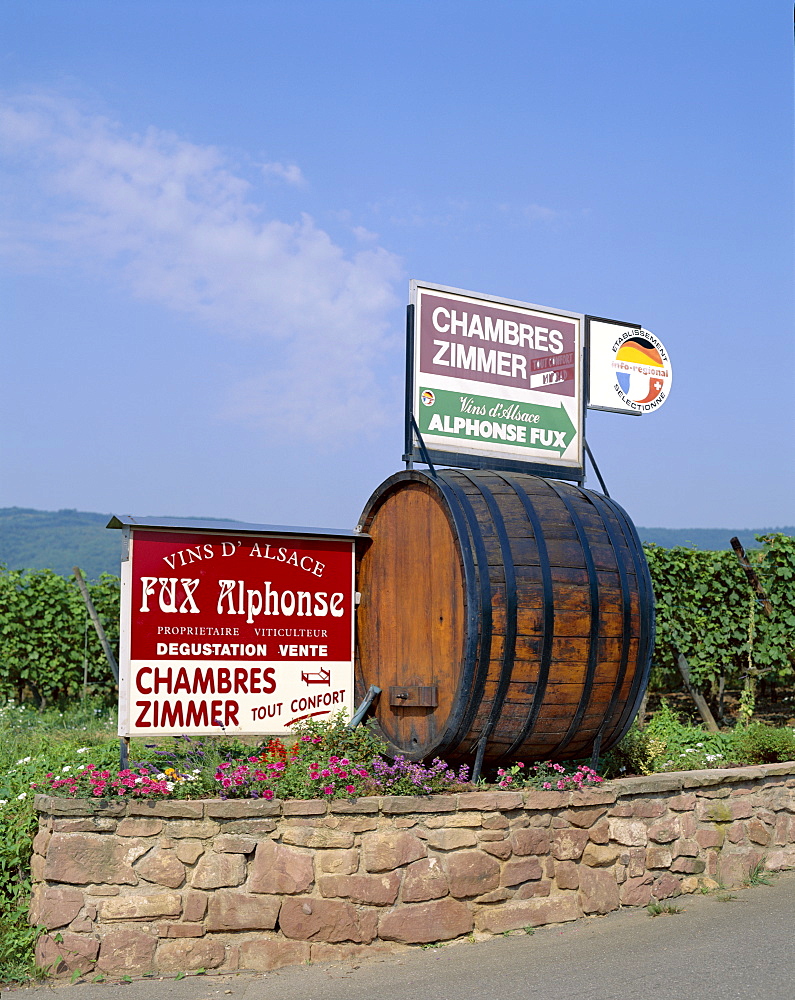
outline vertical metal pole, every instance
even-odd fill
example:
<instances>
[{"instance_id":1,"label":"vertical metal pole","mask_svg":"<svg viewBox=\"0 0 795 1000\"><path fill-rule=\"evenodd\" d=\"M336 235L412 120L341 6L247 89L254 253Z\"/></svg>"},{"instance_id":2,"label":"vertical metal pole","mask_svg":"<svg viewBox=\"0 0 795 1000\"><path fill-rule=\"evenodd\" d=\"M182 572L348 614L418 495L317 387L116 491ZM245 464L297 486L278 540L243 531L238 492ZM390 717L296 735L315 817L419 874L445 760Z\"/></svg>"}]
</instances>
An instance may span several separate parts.
<instances>
[{"instance_id":1,"label":"vertical metal pole","mask_svg":"<svg viewBox=\"0 0 795 1000\"><path fill-rule=\"evenodd\" d=\"M604 495L609 499L610 495L604 481L587 441L584 441L584 446L585 452L590 460L598 479Z\"/></svg>"},{"instance_id":2,"label":"vertical metal pole","mask_svg":"<svg viewBox=\"0 0 795 1000\"><path fill-rule=\"evenodd\" d=\"M124 770L128 768L129 760L129 753L130 737L122 737L120 740L120 770Z\"/></svg>"},{"instance_id":3,"label":"vertical metal pole","mask_svg":"<svg viewBox=\"0 0 795 1000\"><path fill-rule=\"evenodd\" d=\"M406 317L406 365L405 382L404 449L403 459L406 464L406 469L413 469L414 465L413 460L414 440L413 433L413 386L414 364L414 317L415 309L413 305L408 305Z\"/></svg>"},{"instance_id":4,"label":"vertical metal pole","mask_svg":"<svg viewBox=\"0 0 795 1000\"><path fill-rule=\"evenodd\" d=\"M87 648L87 641L89 617L90 616L86 615L84 630L84 651L83 674L83 682L82 701L85 702L87 691L87 677L88 671Z\"/></svg>"}]
</instances>

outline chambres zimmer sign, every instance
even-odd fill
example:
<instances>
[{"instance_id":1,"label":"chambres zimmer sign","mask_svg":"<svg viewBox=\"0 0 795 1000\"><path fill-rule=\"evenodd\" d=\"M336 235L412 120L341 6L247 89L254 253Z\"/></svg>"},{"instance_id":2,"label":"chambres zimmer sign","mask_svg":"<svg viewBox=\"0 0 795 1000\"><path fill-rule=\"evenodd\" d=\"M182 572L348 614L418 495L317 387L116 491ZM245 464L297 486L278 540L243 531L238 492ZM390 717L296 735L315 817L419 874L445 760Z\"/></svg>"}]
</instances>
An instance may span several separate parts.
<instances>
[{"instance_id":1,"label":"chambres zimmer sign","mask_svg":"<svg viewBox=\"0 0 795 1000\"><path fill-rule=\"evenodd\" d=\"M330 715L353 706L354 552L355 532L240 525L208 528L207 522L177 522L115 517L109 526L124 529L121 587L120 686L119 736L195 734L274 735L289 733L291 725L302 718Z\"/></svg>"}]
</instances>

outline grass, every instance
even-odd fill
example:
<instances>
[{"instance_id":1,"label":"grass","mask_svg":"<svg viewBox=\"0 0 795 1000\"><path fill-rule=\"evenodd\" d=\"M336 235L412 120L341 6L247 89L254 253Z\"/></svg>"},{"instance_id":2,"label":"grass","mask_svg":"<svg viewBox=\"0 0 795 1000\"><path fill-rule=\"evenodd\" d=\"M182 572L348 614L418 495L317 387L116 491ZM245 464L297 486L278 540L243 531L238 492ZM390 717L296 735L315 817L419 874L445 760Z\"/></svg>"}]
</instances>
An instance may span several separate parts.
<instances>
[{"instance_id":1,"label":"grass","mask_svg":"<svg viewBox=\"0 0 795 1000\"><path fill-rule=\"evenodd\" d=\"M683 908L672 904L663 904L654 902L656 903L650 903L647 907L647 911L650 917L656 917L660 915L671 915L683 912Z\"/></svg>"},{"instance_id":2,"label":"grass","mask_svg":"<svg viewBox=\"0 0 795 1000\"><path fill-rule=\"evenodd\" d=\"M762 857L750 870L744 881L744 885L752 887L762 885L772 885L777 875L777 874L766 869L766 859Z\"/></svg>"}]
</instances>

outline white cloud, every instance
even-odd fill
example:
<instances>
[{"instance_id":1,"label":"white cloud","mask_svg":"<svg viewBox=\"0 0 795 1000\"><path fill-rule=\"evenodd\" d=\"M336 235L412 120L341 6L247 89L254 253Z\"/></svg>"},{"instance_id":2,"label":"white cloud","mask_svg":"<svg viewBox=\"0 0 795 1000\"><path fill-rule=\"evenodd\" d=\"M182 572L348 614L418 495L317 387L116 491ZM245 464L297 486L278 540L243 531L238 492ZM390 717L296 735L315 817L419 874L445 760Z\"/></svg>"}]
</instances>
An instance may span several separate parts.
<instances>
[{"instance_id":1,"label":"white cloud","mask_svg":"<svg viewBox=\"0 0 795 1000\"><path fill-rule=\"evenodd\" d=\"M226 409L230 415L273 427L289 423L291 431L321 438L356 428L365 409L377 420L383 408L374 370L391 343L390 315L397 303L393 286L401 273L399 258L377 245L346 252L307 215L290 222L266 217L247 180L236 173L220 149L190 143L176 135L150 127L144 134L125 134L118 125L59 98L36 96L0 102L0 150L11 170L21 169L28 178L28 197L8 211L0 232L0 251L12 261L37 260L40 267L79 261L101 275L107 266L117 270L135 295L191 316L228 335L247 335L261 340L268 365L241 385ZM302 180L299 167L270 164L263 168L293 184Z\"/></svg>"},{"instance_id":2,"label":"white cloud","mask_svg":"<svg viewBox=\"0 0 795 1000\"><path fill-rule=\"evenodd\" d=\"M263 174L266 178L275 177L282 180L291 185L301 186L305 184L305 179L299 167L295 164L284 164L280 162L270 162L262 165L262 170Z\"/></svg>"}]
</instances>

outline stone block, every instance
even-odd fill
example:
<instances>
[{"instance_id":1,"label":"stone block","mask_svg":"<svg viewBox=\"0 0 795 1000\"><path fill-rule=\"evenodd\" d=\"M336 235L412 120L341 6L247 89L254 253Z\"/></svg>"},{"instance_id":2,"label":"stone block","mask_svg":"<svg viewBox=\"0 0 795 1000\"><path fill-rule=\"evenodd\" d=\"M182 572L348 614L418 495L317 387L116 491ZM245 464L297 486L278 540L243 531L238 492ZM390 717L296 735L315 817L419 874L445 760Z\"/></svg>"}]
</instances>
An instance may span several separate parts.
<instances>
[{"instance_id":1,"label":"stone block","mask_svg":"<svg viewBox=\"0 0 795 1000\"><path fill-rule=\"evenodd\" d=\"M648 839L657 843L670 843L679 838L681 831L679 817L668 817L652 825L648 830Z\"/></svg>"},{"instance_id":2,"label":"stone block","mask_svg":"<svg viewBox=\"0 0 795 1000\"><path fill-rule=\"evenodd\" d=\"M737 887L743 884L748 877L750 870L762 860L763 856L761 852L753 849L748 849L743 851L731 852L724 850L719 857L718 866L719 879L726 887Z\"/></svg>"},{"instance_id":3,"label":"stone block","mask_svg":"<svg viewBox=\"0 0 795 1000\"><path fill-rule=\"evenodd\" d=\"M646 824L639 820L615 818L609 820L610 838L622 845L638 847L642 847L646 845L648 837Z\"/></svg>"},{"instance_id":4,"label":"stone block","mask_svg":"<svg viewBox=\"0 0 795 1000\"><path fill-rule=\"evenodd\" d=\"M154 848L135 863L134 869L139 876L149 882L173 888L181 886L185 878L185 867L178 859L174 851Z\"/></svg>"},{"instance_id":5,"label":"stone block","mask_svg":"<svg viewBox=\"0 0 795 1000\"><path fill-rule=\"evenodd\" d=\"M673 873L699 874L705 871L706 863L706 859L687 857L674 858L669 869Z\"/></svg>"},{"instance_id":6,"label":"stone block","mask_svg":"<svg viewBox=\"0 0 795 1000\"><path fill-rule=\"evenodd\" d=\"M116 832L117 836L126 837L150 837L155 836L162 831L164 824L163 820L159 819L139 817L126 817L119 822L116 828Z\"/></svg>"},{"instance_id":7,"label":"stone block","mask_svg":"<svg viewBox=\"0 0 795 1000\"><path fill-rule=\"evenodd\" d=\"M441 829L428 832L427 840L428 845L436 850L452 851L458 850L464 847L472 847L478 843L478 839L473 831L469 829Z\"/></svg>"},{"instance_id":8,"label":"stone block","mask_svg":"<svg viewBox=\"0 0 795 1000\"><path fill-rule=\"evenodd\" d=\"M578 860L582 855L589 838L588 830L570 829L556 830L553 836L552 853L557 860Z\"/></svg>"},{"instance_id":9,"label":"stone block","mask_svg":"<svg viewBox=\"0 0 795 1000\"><path fill-rule=\"evenodd\" d=\"M665 801L660 799L642 799L635 802L633 806L633 815L638 818L654 819L659 818L665 815L667 811L667 805Z\"/></svg>"},{"instance_id":10,"label":"stone block","mask_svg":"<svg viewBox=\"0 0 795 1000\"><path fill-rule=\"evenodd\" d=\"M449 878L436 857L421 859L410 864L406 867L403 880L402 899L404 903L422 902L447 896L449 892Z\"/></svg>"},{"instance_id":11,"label":"stone block","mask_svg":"<svg viewBox=\"0 0 795 1000\"><path fill-rule=\"evenodd\" d=\"M788 848L771 851L766 857L765 861L767 869L771 871L778 871L787 870L795 868L795 847Z\"/></svg>"},{"instance_id":12,"label":"stone block","mask_svg":"<svg viewBox=\"0 0 795 1000\"><path fill-rule=\"evenodd\" d=\"M510 834L510 843L513 853L520 856L542 856L548 854L550 849L550 834L547 829L531 827L516 829Z\"/></svg>"},{"instance_id":13,"label":"stone block","mask_svg":"<svg viewBox=\"0 0 795 1000\"><path fill-rule=\"evenodd\" d=\"M620 901L622 905L629 906L647 906L651 900L652 888L655 878L651 875L643 875L629 878L623 884L620 889Z\"/></svg>"},{"instance_id":14,"label":"stone block","mask_svg":"<svg viewBox=\"0 0 795 1000\"><path fill-rule=\"evenodd\" d=\"M176 893L158 893L156 894L139 894L106 898L100 901L98 907L99 916L102 921L131 920L149 920L180 915L182 904L181 896Z\"/></svg>"},{"instance_id":15,"label":"stone block","mask_svg":"<svg viewBox=\"0 0 795 1000\"><path fill-rule=\"evenodd\" d=\"M573 791L570 796L570 803L571 807L602 805L610 805L616 801L617 791L615 787L605 783L600 785L582 789L581 791Z\"/></svg>"},{"instance_id":16,"label":"stone block","mask_svg":"<svg viewBox=\"0 0 795 1000\"><path fill-rule=\"evenodd\" d=\"M201 801L175 800L138 800L127 803L127 816L148 816L166 818L202 818L205 814L205 802Z\"/></svg>"},{"instance_id":17,"label":"stone block","mask_svg":"<svg viewBox=\"0 0 795 1000\"><path fill-rule=\"evenodd\" d=\"M477 840L481 842L498 842L506 839L508 835L507 831L501 830L477 830Z\"/></svg>"},{"instance_id":18,"label":"stone block","mask_svg":"<svg viewBox=\"0 0 795 1000\"><path fill-rule=\"evenodd\" d=\"M673 844L672 851L673 857L678 857L682 856L689 857L698 857L700 853L700 846L697 841L685 839L680 839Z\"/></svg>"},{"instance_id":19,"label":"stone block","mask_svg":"<svg viewBox=\"0 0 795 1000\"><path fill-rule=\"evenodd\" d=\"M401 879L396 871L386 873L362 875L322 875L318 880L318 888L323 898L344 898L356 903L382 906L394 903L397 897Z\"/></svg>"},{"instance_id":20,"label":"stone block","mask_svg":"<svg viewBox=\"0 0 795 1000\"><path fill-rule=\"evenodd\" d=\"M193 922L203 920L207 909L208 901L208 894L206 893L193 890L188 890L184 895L183 920Z\"/></svg>"},{"instance_id":21,"label":"stone block","mask_svg":"<svg viewBox=\"0 0 795 1000\"><path fill-rule=\"evenodd\" d=\"M682 778L681 773L656 774L623 779L616 783L615 787L619 796L658 795L663 792L678 791L682 790Z\"/></svg>"},{"instance_id":22,"label":"stone block","mask_svg":"<svg viewBox=\"0 0 795 1000\"><path fill-rule=\"evenodd\" d=\"M355 799L345 799L331 800L329 807L331 813L346 814L378 814L380 806L380 798L376 796L368 796Z\"/></svg>"},{"instance_id":23,"label":"stone block","mask_svg":"<svg viewBox=\"0 0 795 1000\"><path fill-rule=\"evenodd\" d=\"M745 840L746 832L745 825L742 821L738 821L731 824L726 831L726 837L728 841L734 844L740 844Z\"/></svg>"},{"instance_id":24,"label":"stone block","mask_svg":"<svg viewBox=\"0 0 795 1000\"><path fill-rule=\"evenodd\" d=\"M575 920L581 915L575 893L544 897L509 902L501 906L484 908L476 914L475 925L477 930L495 934L526 927L566 922Z\"/></svg>"},{"instance_id":25,"label":"stone block","mask_svg":"<svg viewBox=\"0 0 795 1000\"><path fill-rule=\"evenodd\" d=\"M62 887L45 887L41 885L36 885L33 890L29 912L29 923L34 926L42 926L49 930L53 930L65 926L73 921L83 907L84 899L83 893L76 888Z\"/></svg>"},{"instance_id":26,"label":"stone block","mask_svg":"<svg viewBox=\"0 0 795 1000\"><path fill-rule=\"evenodd\" d=\"M456 813L439 816L428 817L424 824L428 829L449 828L469 828L473 829L482 827L482 814L479 812L464 812L460 811Z\"/></svg>"},{"instance_id":27,"label":"stone block","mask_svg":"<svg viewBox=\"0 0 795 1000\"><path fill-rule=\"evenodd\" d=\"M34 854L38 854L43 857L46 856L47 848L52 834L51 830L41 829L37 833L33 839L32 848Z\"/></svg>"},{"instance_id":28,"label":"stone block","mask_svg":"<svg viewBox=\"0 0 795 1000\"><path fill-rule=\"evenodd\" d=\"M219 830L219 824L212 820L201 820L195 819L191 820L174 821L167 824L164 832L168 836L175 839L190 838L206 840L215 836Z\"/></svg>"},{"instance_id":29,"label":"stone block","mask_svg":"<svg viewBox=\"0 0 795 1000\"><path fill-rule=\"evenodd\" d=\"M435 795L431 796L383 796L381 809L384 815L400 815L455 812L457 808L456 796L446 795Z\"/></svg>"},{"instance_id":30,"label":"stone block","mask_svg":"<svg viewBox=\"0 0 795 1000\"><path fill-rule=\"evenodd\" d=\"M161 939L157 951L156 959L158 972L184 972L202 969L215 969L223 963L225 956L225 947L222 941L206 938Z\"/></svg>"},{"instance_id":31,"label":"stone block","mask_svg":"<svg viewBox=\"0 0 795 1000\"><path fill-rule=\"evenodd\" d=\"M603 805L590 808L571 808L565 811L560 817L573 826L580 828L591 828L605 813L607 807Z\"/></svg>"},{"instance_id":32,"label":"stone block","mask_svg":"<svg viewBox=\"0 0 795 1000\"><path fill-rule=\"evenodd\" d=\"M67 932L59 934L44 934L35 943L35 959L38 966L47 970L49 975L63 975L77 971L85 973L93 969L100 945L99 939L82 934Z\"/></svg>"},{"instance_id":33,"label":"stone block","mask_svg":"<svg viewBox=\"0 0 795 1000\"><path fill-rule=\"evenodd\" d=\"M275 830L277 826L277 821L270 819L242 819L223 823L223 833L251 835L259 839Z\"/></svg>"},{"instance_id":34,"label":"stone block","mask_svg":"<svg viewBox=\"0 0 795 1000\"><path fill-rule=\"evenodd\" d=\"M237 890L222 889L210 894L206 925L208 931L272 930L276 925L281 901L280 897L248 893Z\"/></svg>"},{"instance_id":35,"label":"stone block","mask_svg":"<svg viewBox=\"0 0 795 1000\"><path fill-rule=\"evenodd\" d=\"M142 929L124 926L110 929L102 936L96 968L98 972L136 975L152 972L155 968L154 960L157 938Z\"/></svg>"},{"instance_id":36,"label":"stone block","mask_svg":"<svg viewBox=\"0 0 795 1000\"><path fill-rule=\"evenodd\" d=\"M695 839L698 845L702 848L718 848L722 846L725 836L723 830L719 828L703 828L696 831L695 835Z\"/></svg>"},{"instance_id":37,"label":"stone block","mask_svg":"<svg viewBox=\"0 0 795 1000\"><path fill-rule=\"evenodd\" d=\"M583 864L590 867L608 867L614 864L618 858L620 853L620 849L614 845L603 845L588 843L583 850L582 859Z\"/></svg>"},{"instance_id":38,"label":"stone block","mask_svg":"<svg viewBox=\"0 0 795 1000\"><path fill-rule=\"evenodd\" d=\"M514 898L516 900L550 896L552 883L548 880L527 882L514 891Z\"/></svg>"},{"instance_id":39,"label":"stone block","mask_svg":"<svg viewBox=\"0 0 795 1000\"><path fill-rule=\"evenodd\" d=\"M176 842L176 846L174 850L176 856L180 862L191 865L195 863L205 850L203 842L199 840L191 839L184 839Z\"/></svg>"},{"instance_id":40,"label":"stone block","mask_svg":"<svg viewBox=\"0 0 795 1000\"><path fill-rule=\"evenodd\" d=\"M213 889L240 885L244 881L246 874L246 862L244 856L233 854L219 854L212 852L207 852L200 859L193 873L191 883L194 888L203 889Z\"/></svg>"},{"instance_id":41,"label":"stone block","mask_svg":"<svg viewBox=\"0 0 795 1000\"><path fill-rule=\"evenodd\" d=\"M450 854L443 859L442 863L450 884L450 894L455 897L477 896L496 888L500 883L500 864L495 858L481 851L469 850Z\"/></svg>"},{"instance_id":42,"label":"stone block","mask_svg":"<svg viewBox=\"0 0 795 1000\"><path fill-rule=\"evenodd\" d=\"M378 829L378 818L371 815L349 815L351 816L331 817L326 821L333 819L339 823L338 829L354 833L369 832Z\"/></svg>"},{"instance_id":43,"label":"stone block","mask_svg":"<svg viewBox=\"0 0 795 1000\"><path fill-rule=\"evenodd\" d=\"M616 803L609 811L609 817L628 818L633 815L633 805L631 801L627 800L623 800Z\"/></svg>"},{"instance_id":44,"label":"stone block","mask_svg":"<svg viewBox=\"0 0 795 1000\"><path fill-rule=\"evenodd\" d=\"M612 873L603 869L583 866L580 871L580 884L578 896L579 904L584 914L604 914L619 908L620 903L619 888Z\"/></svg>"},{"instance_id":45,"label":"stone block","mask_svg":"<svg viewBox=\"0 0 795 1000\"><path fill-rule=\"evenodd\" d=\"M562 791L533 790L529 790L524 793L524 801L525 809L529 810L542 811L562 809L569 805L571 800L571 793ZM589 802L581 804L593 804Z\"/></svg>"},{"instance_id":46,"label":"stone block","mask_svg":"<svg viewBox=\"0 0 795 1000\"><path fill-rule=\"evenodd\" d=\"M681 894L681 879L668 872L659 877L653 884L652 895L657 901L677 896Z\"/></svg>"},{"instance_id":47,"label":"stone block","mask_svg":"<svg viewBox=\"0 0 795 1000\"><path fill-rule=\"evenodd\" d=\"M570 861L556 862L555 869L555 879L559 889L568 889L575 890L579 888L579 866Z\"/></svg>"},{"instance_id":48,"label":"stone block","mask_svg":"<svg viewBox=\"0 0 795 1000\"><path fill-rule=\"evenodd\" d=\"M498 812L494 814L486 815L482 817L482 826L484 830L504 830L508 829L509 825L508 819Z\"/></svg>"},{"instance_id":49,"label":"stone block","mask_svg":"<svg viewBox=\"0 0 795 1000\"><path fill-rule=\"evenodd\" d=\"M384 940L401 942L407 944L421 944L449 940L470 933L473 928L473 917L467 905L454 899L446 898L424 903L403 906L382 915L378 925L378 936Z\"/></svg>"},{"instance_id":50,"label":"stone block","mask_svg":"<svg viewBox=\"0 0 795 1000\"><path fill-rule=\"evenodd\" d=\"M757 819L750 819L746 825L747 836L750 841L761 846L766 846L770 843L771 837L771 832L766 828L764 824Z\"/></svg>"},{"instance_id":51,"label":"stone block","mask_svg":"<svg viewBox=\"0 0 795 1000\"><path fill-rule=\"evenodd\" d=\"M355 849L328 850L320 852L316 855L316 863L318 872L326 874L340 874L347 875L352 874L358 870L360 851Z\"/></svg>"},{"instance_id":52,"label":"stone block","mask_svg":"<svg viewBox=\"0 0 795 1000\"><path fill-rule=\"evenodd\" d=\"M737 803L714 799L710 800L706 799L700 799L696 808L696 815L698 819L704 822L717 823L730 823L735 818L732 814L732 807Z\"/></svg>"},{"instance_id":53,"label":"stone block","mask_svg":"<svg viewBox=\"0 0 795 1000\"><path fill-rule=\"evenodd\" d=\"M319 849L325 849L329 848L344 849L354 847L354 834L348 831L331 829L320 826L302 826L290 826L283 829L282 840L283 844Z\"/></svg>"},{"instance_id":54,"label":"stone block","mask_svg":"<svg viewBox=\"0 0 795 1000\"><path fill-rule=\"evenodd\" d=\"M286 940L281 938L273 939L257 939L242 942L240 946L239 968L243 970L266 972L284 967L306 963L310 958L310 951L311 945L305 941Z\"/></svg>"},{"instance_id":55,"label":"stone block","mask_svg":"<svg viewBox=\"0 0 795 1000\"><path fill-rule=\"evenodd\" d=\"M204 923L163 923L158 926L158 937L182 938L189 937L203 937L205 933Z\"/></svg>"},{"instance_id":56,"label":"stone block","mask_svg":"<svg viewBox=\"0 0 795 1000\"><path fill-rule=\"evenodd\" d=\"M498 888L475 898L474 902L478 904L489 904L505 902L512 897L512 890L505 888Z\"/></svg>"},{"instance_id":57,"label":"stone block","mask_svg":"<svg viewBox=\"0 0 795 1000\"><path fill-rule=\"evenodd\" d=\"M272 800L259 799L255 800L246 799L242 800L210 801L206 802L206 817L214 819L252 819L281 816L282 811L282 802L276 799Z\"/></svg>"},{"instance_id":58,"label":"stone block","mask_svg":"<svg viewBox=\"0 0 795 1000\"><path fill-rule=\"evenodd\" d=\"M688 811L695 809L697 799L695 793L686 793L672 797L667 800L668 808L672 810L681 812Z\"/></svg>"},{"instance_id":59,"label":"stone block","mask_svg":"<svg viewBox=\"0 0 795 1000\"><path fill-rule=\"evenodd\" d=\"M754 812L752 804L746 796L742 798L735 798L728 803L731 817L734 820L750 818Z\"/></svg>"},{"instance_id":60,"label":"stone block","mask_svg":"<svg viewBox=\"0 0 795 1000\"><path fill-rule=\"evenodd\" d=\"M500 877L500 885L510 887L516 886L528 881L541 879L543 873L537 858L521 858L508 861L503 865Z\"/></svg>"},{"instance_id":61,"label":"stone block","mask_svg":"<svg viewBox=\"0 0 795 1000\"><path fill-rule=\"evenodd\" d=\"M130 840L119 840L109 835L86 833L53 833L43 870L43 878L48 881L76 884L100 883L136 885L139 879L132 868L132 862L151 846L146 841Z\"/></svg>"},{"instance_id":62,"label":"stone block","mask_svg":"<svg viewBox=\"0 0 795 1000\"><path fill-rule=\"evenodd\" d=\"M471 792L459 793L458 798L458 810L467 810L494 811L498 809L496 795L494 792L479 791ZM511 806L510 808L522 808L522 798L521 794L514 793L518 801L518 805Z\"/></svg>"},{"instance_id":63,"label":"stone block","mask_svg":"<svg viewBox=\"0 0 795 1000\"><path fill-rule=\"evenodd\" d=\"M393 870L402 867L427 856L427 849L424 843L413 834L406 831L375 833L364 834L362 838L362 854L364 869L369 872L380 872Z\"/></svg>"},{"instance_id":64,"label":"stone block","mask_svg":"<svg viewBox=\"0 0 795 1000\"><path fill-rule=\"evenodd\" d=\"M651 846L646 849L646 854L645 863L647 868L652 869L668 869L673 859L672 851L668 848L663 846Z\"/></svg>"},{"instance_id":65,"label":"stone block","mask_svg":"<svg viewBox=\"0 0 795 1000\"><path fill-rule=\"evenodd\" d=\"M311 854L289 848L270 840L259 842L252 865L248 886L250 892L289 895L305 891L312 883L314 879L313 859Z\"/></svg>"},{"instance_id":66,"label":"stone block","mask_svg":"<svg viewBox=\"0 0 795 1000\"><path fill-rule=\"evenodd\" d=\"M479 843L480 849L494 856L504 860L511 856L511 843L507 840L500 840L502 841L486 842Z\"/></svg>"},{"instance_id":67,"label":"stone block","mask_svg":"<svg viewBox=\"0 0 795 1000\"><path fill-rule=\"evenodd\" d=\"M325 816L328 810L328 802L324 799L310 799L305 800L285 800L282 804L282 815L286 817L303 816Z\"/></svg>"},{"instance_id":68,"label":"stone block","mask_svg":"<svg viewBox=\"0 0 795 1000\"><path fill-rule=\"evenodd\" d=\"M283 900L279 917L279 926L285 937L296 940L312 941L368 943L376 936L377 910L360 911L351 903L334 899L302 898L291 897Z\"/></svg>"},{"instance_id":69,"label":"stone block","mask_svg":"<svg viewBox=\"0 0 795 1000\"><path fill-rule=\"evenodd\" d=\"M589 831L589 838L594 844L604 845L609 843L610 836L609 829L609 820L603 819L594 825Z\"/></svg>"},{"instance_id":70,"label":"stone block","mask_svg":"<svg viewBox=\"0 0 795 1000\"><path fill-rule=\"evenodd\" d=\"M256 839L250 836L224 834L220 834L215 839L213 843L213 850L219 853L249 854L255 851L257 844Z\"/></svg>"},{"instance_id":71,"label":"stone block","mask_svg":"<svg viewBox=\"0 0 795 1000\"><path fill-rule=\"evenodd\" d=\"M52 832L86 832L111 833L115 831L118 823L117 819L103 816L94 816L78 819L56 819L53 823Z\"/></svg>"}]
</instances>

